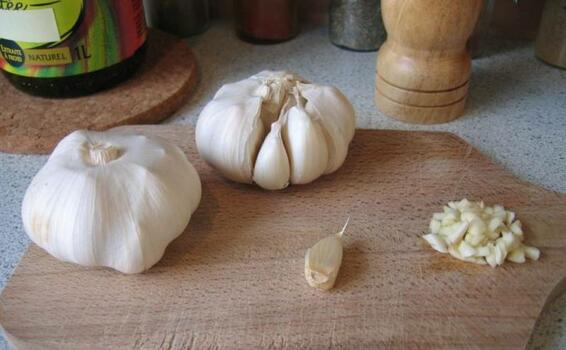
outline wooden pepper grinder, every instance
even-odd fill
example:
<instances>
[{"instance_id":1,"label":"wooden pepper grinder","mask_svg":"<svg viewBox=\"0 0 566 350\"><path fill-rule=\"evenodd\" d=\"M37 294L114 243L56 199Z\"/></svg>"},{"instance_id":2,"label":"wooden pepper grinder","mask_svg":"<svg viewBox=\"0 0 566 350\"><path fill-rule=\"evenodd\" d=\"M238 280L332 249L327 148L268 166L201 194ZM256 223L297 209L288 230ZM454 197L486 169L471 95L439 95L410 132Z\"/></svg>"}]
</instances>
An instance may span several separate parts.
<instances>
[{"instance_id":1,"label":"wooden pepper grinder","mask_svg":"<svg viewBox=\"0 0 566 350\"><path fill-rule=\"evenodd\" d=\"M547 0L545 6L541 24L536 42L536 56L549 64L566 69L566 0Z\"/></svg>"},{"instance_id":2,"label":"wooden pepper grinder","mask_svg":"<svg viewBox=\"0 0 566 350\"><path fill-rule=\"evenodd\" d=\"M466 43L472 32L482 7L482 0L382 0L382 15L388 36L386 41L380 49L377 61L376 84L376 102L379 108L384 114L406 122L427 124L448 122L462 114L465 104L471 70L471 60L466 48Z\"/></svg>"}]
</instances>

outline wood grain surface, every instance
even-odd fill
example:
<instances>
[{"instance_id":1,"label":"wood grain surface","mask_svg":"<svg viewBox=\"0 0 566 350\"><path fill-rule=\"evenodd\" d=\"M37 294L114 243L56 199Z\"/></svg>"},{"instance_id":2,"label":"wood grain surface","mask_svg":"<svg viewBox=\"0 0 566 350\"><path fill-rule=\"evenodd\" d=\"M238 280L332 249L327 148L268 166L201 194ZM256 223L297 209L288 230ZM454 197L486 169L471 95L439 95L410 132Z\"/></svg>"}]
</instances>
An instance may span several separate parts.
<instances>
[{"instance_id":1,"label":"wood grain surface","mask_svg":"<svg viewBox=\"0 0 566 350\"><path fill-rule=\"evenodd\" d=\"M200 160L196 152L192 127L172 125L128 128L168 139L182 147L201 175L204 198L183 235L170 245L163 259L146 273L127 276L104 268L85 268L57 261L35 246L31 246L0 297L0 321L11 341L21 349L441 349L524 349L541 310L550 298L564 289L566 272L566 197L518 180L451 133L358 130L343 168L305 186L294 186L279 192L269 192L253 186L228 182ZM465 263L435 252L419 237L427 231L430 215L449 201L465 198L501 204L516 211L526 230L526 242L542 249L541 261L518 264L509 263L497 269ZM334 290L325 292L309 288L303 274L305 250L326 235L338 231L348 216L352 217L345 238L344 259Z\"/></svg>"},{"instance_id":2,"label":"wood grain surface","mask_svg":"<svg viewBox=\"0 0 566 350\"><path fill-rule=\"evenodd\" d=\"M50 153L57 142L68 133L77 129L102 130L126 124L135 124L156 123L168 117L180 107L186 103L188 95L194 90L197 82L197 65L195 57L185 41L159 31L152 30L149 34L147 55L140 69L133 77L113 88L85 97L61 99L50 99L31 96L16 89L0 74L0 94L5 102L0 109L0 151L12 153Z\"/></svg>"}]
</instances>

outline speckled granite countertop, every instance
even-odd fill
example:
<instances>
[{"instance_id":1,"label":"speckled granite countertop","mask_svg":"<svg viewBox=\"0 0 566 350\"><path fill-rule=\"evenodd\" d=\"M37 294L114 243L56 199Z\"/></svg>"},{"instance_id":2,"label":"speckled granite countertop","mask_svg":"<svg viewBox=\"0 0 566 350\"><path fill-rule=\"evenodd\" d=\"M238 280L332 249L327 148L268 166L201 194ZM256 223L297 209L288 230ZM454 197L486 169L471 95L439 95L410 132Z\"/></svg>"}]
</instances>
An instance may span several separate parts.
<instances>
[{"instance_id":1,"label":"speckled granite countertop","mask_svg":"<svg viewBox=\"0 0 566 350\"><path fill-rule=\"evenodd\" d=\"M493 40L487 43L484 56L474 61L470 96L465 115L454 122L435 126L415 126L394 121L380 114L373 102L375 53L357 53L339 49L329 42L326 27L305 28L299 37L287 43L268 46L256 46L237 40L229 23L214 23L206 33L188 40L200 62L202 79L197 92L168 122L175 123L195 123L201 109L223 83L241 79L264 69L289 69L317 82L338 86L351 100L356 108L359 128L377 128L450 131L460 136L519 177L554 191L566 193L566 71L550 67L534 58L532 42ZM0 153L0 291L4 286L30 243L22 229L20 217L20 205L23 194L32 177L47 159L43 156L20 156ZM544 312L537 326L529 349L566 349L566 292ZM0 338L0 350L6 346Z\"/></svg>"}]
</instances>

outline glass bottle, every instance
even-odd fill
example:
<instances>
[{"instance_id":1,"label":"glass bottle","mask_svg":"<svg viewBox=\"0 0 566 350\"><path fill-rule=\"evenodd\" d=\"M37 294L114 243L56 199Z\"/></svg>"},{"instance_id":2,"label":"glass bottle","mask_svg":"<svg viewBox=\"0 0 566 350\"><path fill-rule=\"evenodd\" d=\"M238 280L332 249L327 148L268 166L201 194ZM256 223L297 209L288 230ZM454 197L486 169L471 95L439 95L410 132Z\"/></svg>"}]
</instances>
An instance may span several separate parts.
<instances>
[{"instance_id":1,"label":"glass bottle","mask_svg":"<svg viewBox=\"0 0 566 350\"><path fill-rule=\"evenodd\" d=\"M0 54L0 70L15 87L30 94L47 97L69 97L89 94L115 85L131 76L141 63L145 53L146 31L142 1L102 0L95 1L77 0L64 0L39 3L33 0L19 0L19 2L0 2Z\"/></svg>"},{"instance_id":2,"label":"glass bottle","mask_svg":"<svg viewBox=\"0 0 566 350\"><path fill-rule=\"evenodd\" d=\"M204 32L208 28L210 17L208 0L144 0L147 22L149 26L160 29L172 34L182 37L186 37Z\"/></svg>"},{"instance_id":3,"label":"glass bottle","mask_svg":"<svg viewBox=\"0 0 566 350\"><path fill-rule=\"evenodd\" d=\"M235 11L237 23L237 33L243 39L255 43L266 44L282 42L293 38L298 34L299 30L298 10L299 4L299 0L235 0Z\"/></svg>"},{"instance_id":4,"label":"glass bottle","mask_svg":"<svg viewBox=\"0 0 566 350\"><path fill-rule=\"evenodd\" d=\"M385 39L385 32L381 16L380 0L332 0L330 8L330 14L329 33L331 42L337 46L352 50L361 51L374 51L378 49Z\"/></svg>"}]
</instances>

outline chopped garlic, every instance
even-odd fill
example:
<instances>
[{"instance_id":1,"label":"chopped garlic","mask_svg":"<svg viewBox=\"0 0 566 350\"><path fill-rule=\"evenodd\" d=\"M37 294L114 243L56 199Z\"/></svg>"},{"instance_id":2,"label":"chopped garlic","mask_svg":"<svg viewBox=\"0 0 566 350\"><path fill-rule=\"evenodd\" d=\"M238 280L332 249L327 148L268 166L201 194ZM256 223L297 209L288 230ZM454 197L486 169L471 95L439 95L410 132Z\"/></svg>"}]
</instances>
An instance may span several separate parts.
<instances>
[{"instance_id":1,"label":"chopped garlic","mask_svg":"<svg viewBox=\"0 0 566 350\"><path fill-rule=\"evenodd\" d=\"M450 202L443 208L443 213L434 213L429 226L430 233L423 236L432 248L442 253L448 253L457 259L478 264L488 264L492 267L502 265L506 260L517 263L524 263L527 259L538 260L540 256L540 250L534 247L527 246L523 244L524 235L521 223L514 212L508 211L501 205L485 206L484 202L472 202L465 199L458 202Z\"/></svg>"},{"instance_id":2,"label":"chopped garlic","mask_svg":"<svg viewBox=\"0 0 566 350\"><path fill-rule=\"evenodd\" d=\"M442 239L436 234L433 233L425 235L422 237L430 244L432 248L442 253L447 253L448 251L447 246L443 239Z\"/></svg>"},{"instance_id":3,"label":"chopped garlic","mask_svg":"<svg viewBox=\"0 0 566 350\"><path fill-rule=\"evenodd\" d=\"M532 260L538 260L540 256L540 251L538 248L534 247L524 246L524 250L525 254L526 257Z\"/></svg>"}]
</instances>

